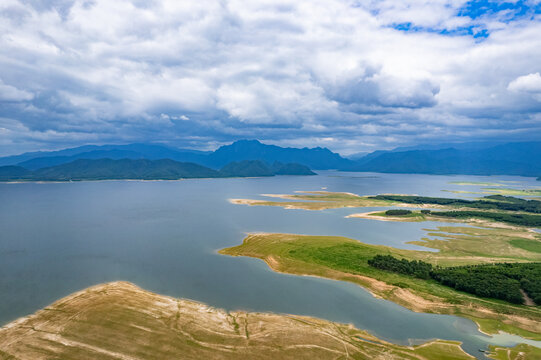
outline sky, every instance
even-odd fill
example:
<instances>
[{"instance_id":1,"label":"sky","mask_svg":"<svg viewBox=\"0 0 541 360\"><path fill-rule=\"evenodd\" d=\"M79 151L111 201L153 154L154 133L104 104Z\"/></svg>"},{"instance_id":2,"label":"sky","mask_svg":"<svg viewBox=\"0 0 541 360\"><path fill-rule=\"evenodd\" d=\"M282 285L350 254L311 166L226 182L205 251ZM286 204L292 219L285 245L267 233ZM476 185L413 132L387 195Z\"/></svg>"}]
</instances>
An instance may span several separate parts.
<instances>
[{"instance_id":1,"label":"sky","mask_svg":"<svg viewBox=\"0 0 541 360\"><path fill-rule=\"evenodd\" d=\"M541 0L512 1L412 0L351 1L341 0L220 0L76 0L1 0L0 5L0 156L36 150L50 150L86 144L161 143L173 146L210 150L238 139L258 139L265 143L297 147L321 146L345 154L421 144L480 141L514 141L541 140Z\"/></svg>"}]
</instances>

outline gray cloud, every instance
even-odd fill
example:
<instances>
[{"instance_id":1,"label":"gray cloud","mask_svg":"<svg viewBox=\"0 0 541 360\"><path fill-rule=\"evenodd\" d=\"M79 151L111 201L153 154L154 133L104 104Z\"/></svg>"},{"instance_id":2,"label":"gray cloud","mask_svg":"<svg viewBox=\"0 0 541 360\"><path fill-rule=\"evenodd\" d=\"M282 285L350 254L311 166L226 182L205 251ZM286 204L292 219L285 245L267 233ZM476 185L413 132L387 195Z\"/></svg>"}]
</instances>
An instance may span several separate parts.
<instances>
[{"instance_id":1,"label":"gray cloud","mask_svg":"<svg viewBox=\"0 0 541 360\"><path fill-rule=\"evenodd\" d=\"M3 154L86 143L159 141L181 146L208 148L239 138L256 138L290 146L326 146L338 151L351 152L426 142L484 139L522 139L539 137L541 130L539 83L541 48L539 16L504 22L498 14L473 19L457 14L466 1L384 1L356 3L352 1L183 1L75 0L37 1L5 0L0 5L0 119L0 150ZM481 42L469 35L451 36L436 32L400 31L391 26L398 23L410 23L417 27L454 30L468 25L491 30L489 37Z\"/></svg>"}]
</instances>

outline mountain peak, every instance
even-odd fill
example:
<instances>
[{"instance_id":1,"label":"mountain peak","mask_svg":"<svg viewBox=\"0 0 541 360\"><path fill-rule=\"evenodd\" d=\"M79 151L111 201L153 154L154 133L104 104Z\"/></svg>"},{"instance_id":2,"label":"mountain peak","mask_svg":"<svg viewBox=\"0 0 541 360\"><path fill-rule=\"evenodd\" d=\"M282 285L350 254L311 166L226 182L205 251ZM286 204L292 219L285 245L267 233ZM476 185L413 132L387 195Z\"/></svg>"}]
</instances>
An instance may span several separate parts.
<instances>
[{"instance_id":1,"label":"mountain peak","mask_svg":"<svg viewBox=\"0 0 541 360\"><path fill-rule=\"evenodd\" d=\"M243 139L235 141L229 145L241 144L259 144L264 145L259 140L255 139Z\"/></svg>"},{"instance_id":2,"label":"mountain peak","mask_svg":"<svg viewBox=\"0 0 541 360\"><path fill-rule=\"evenodd\" d=\"M221 146L217 151L224 148L257 148L261 147L270 146L262 143L259 140L255 139L241 139L243 140L238 140L228 145Z\"/></svg>"}]
</instances>

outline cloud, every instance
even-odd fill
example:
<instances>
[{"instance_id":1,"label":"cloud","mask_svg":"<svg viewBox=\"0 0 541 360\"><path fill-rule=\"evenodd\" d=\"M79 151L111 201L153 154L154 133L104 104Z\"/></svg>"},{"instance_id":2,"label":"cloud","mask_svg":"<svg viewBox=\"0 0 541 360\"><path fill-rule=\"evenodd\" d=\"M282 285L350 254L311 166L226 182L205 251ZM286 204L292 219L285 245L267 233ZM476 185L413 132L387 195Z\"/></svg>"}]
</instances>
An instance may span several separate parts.
<instances>
[{"instance_id":1,"label":"cloud","mask_svg":"<svg viewBox=\"0 0 541 360\"><path fill-rule=\"evenodd\" d=\"M20 90L13 86L6 84L0 79L0 101L25 101L30 100L34 97L32 93L24 90Z\"/></svg>"},{"instance_id":2,"label":"cloud","mask_svg":"<svg viewBox=\"0 0 541 360\"><path fill-rule=\"evenodd\" d=\"M351 105L363 105L374 106L382 108L414 108L431 107L436 105L437 101L435 97L439 91L439 86L428 79L423 79L403 78L376 73L368 76L363 76L359 77L349 76L343 79L337 84L330 85L327 90L331 98L344 104Z\"/></svg>"},{"instance_id":3,"label":"cloud","mask_svg":"<svg viewBox=\"0 0 541 360\"><path fill-rule=\"evenodd\" d=\"M84 142L130 142L159 141L181 146L209 147L245 137L298 146L324 144L335 150L351 152L423 142L494 139L510 133L518 139L531 138L540 133L538 87L541 52L541 22L529 2L481 7L464 0L419 0L391 1L315 0L311 1L275 0L142 1L136 0L65 0L37 1L7 0L0 3L0 116L9 120L9 130L0 131L0 144L10 144L9 152L74 145ZM482 30L486 37L474 37Z\"/></svg>"},{"instance_id":4,"label":"cloud","mask_svg":"<svg viewBox=\"0 0 541 360\"><path fill-rule=\"evenodd\" d=\"M508 89L512 91L532 93L541 93L541 76L539 72L538 72L518 77L509 83Z\"/></svg>"}]
</instances>

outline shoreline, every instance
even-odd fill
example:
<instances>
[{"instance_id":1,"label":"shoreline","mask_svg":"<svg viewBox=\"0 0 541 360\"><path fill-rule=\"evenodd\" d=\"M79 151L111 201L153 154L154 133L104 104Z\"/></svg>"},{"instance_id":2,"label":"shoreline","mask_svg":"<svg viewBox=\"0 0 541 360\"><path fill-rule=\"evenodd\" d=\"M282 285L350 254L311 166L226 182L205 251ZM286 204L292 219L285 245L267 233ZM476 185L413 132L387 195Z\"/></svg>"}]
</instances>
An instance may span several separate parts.
<instances>
[{"instance_id":1,"label":"shoreline","mask_svg":"<svg viewBox=\"0 0 541 360\"><path fill-rule=\"evenodd\" d=\"M0 180L0 184L21 184L30 183L34 184L67 183L98 182L111 182L115 181L132 182L173 182L191 180L202 180L225 179L254 179L271 177L280 176L307 176L305 175L275 175L271 176L251 176L243 177L239 176L225 177L196 177L173 179L102 179L66 180L53 180L49 181L45 180L30 180L26 181L22 180L10 181L4 181Z\"/></svg>"},{"instance_id":2,"label":"shoreline","mask_svg":"<svg viewBox=\"0 0 541 360\"><path fill-rule=\"evenodd\" d=\"M124 280L92 286L78 291L60 299L33 314L17 319L0 328L0 354L22 359L48 359L52 357L68 359L89 358L95 353L121 359L150 358L163 358L163 351L178 354L167 358L177 358L180 353L182 358L209 358L214 354L227 359L245 358L334 359L338 355L348 357L355 354L364 358L375 358L384 354L393 354L392 358L406 356L412 359L438 359L440 354L453 353L456 359L474 359L471 355L465 352L458 341L434 339L415 345L398 345L379 338L350 324L335 322L308 316L267 312L228 311L210 306L202 302L162 295L143 289ZM159 341L148 344L148 336L158 336ZM108 326L110 318L116 319ZM144 356L145 352L154 356ZM129 313L129 320L124 318Z\"/></svg>"},{"instance_id":3,"label":"shoreline","mask_svg":"<svg viewBox=\"0 0 541 360\"><path fill-rule=\"evenodd\" d=\"M498 328L492 332L484 331L482 321L487 320L491 322L499 322L526 332L519 335L526 339L541 341L541 336L538 331L540 328L539 323L523 314L514 313L507 316L505 320L509 322L503 322L502 315L485 304L491 304L490 300L486 300L469 294L462 294L463 302L471 298L476 300L477 304L458 304L443 302L444 298L435 294L427 293L428 298L417 291L413 289L398 287L383 280L360 274L354 274L331 268L315 266L311 272L303 272L304 267L296 268L296 260L290 259L282 259L280 255L271 252L267 254L257 253L257 245L246 251L242 251L242 246L248 246L252 244L250 240L257 236L272 237L307 237L306 235L292 234L268 234L252 233L243 240L242 244L222 249L218 251L221 255L236 256L243 256L260 259L274 272L295 275L317 277L339 281L346 281L361 287L370 293L373 297L389 300L414 312L453 315L469 319L473 321L481 332L489 336L497 334ZM347 238L343 238L357 243L359 241ZM527 309L521 309L522 312L532 312ZM518 333L511 333L503 331L510 334L518 335ZM305 263L310 267L312 263ZM513 307L512 303L507 306Z\"/></svg>"}]
</instances>

